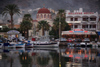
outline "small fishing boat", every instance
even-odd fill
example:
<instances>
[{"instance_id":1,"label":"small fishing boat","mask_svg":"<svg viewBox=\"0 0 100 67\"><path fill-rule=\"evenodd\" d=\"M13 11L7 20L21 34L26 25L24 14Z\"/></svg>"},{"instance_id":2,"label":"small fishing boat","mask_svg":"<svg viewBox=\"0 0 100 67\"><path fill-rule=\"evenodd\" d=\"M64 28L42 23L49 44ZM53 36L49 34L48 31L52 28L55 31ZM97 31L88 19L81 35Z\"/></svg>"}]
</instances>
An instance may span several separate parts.
<instances>
[{"instance_id":1,"label":"small fishing boat","mask_svg":"<svg viewBox=\"0 0 100 67\"><path fill-rule=\"evenodd\" d=\"M86 43L85 42L81 42L80 45L81 47L85 47L86 45Z\"/></svg>"},{"instance_id":2,"label":"small fishing boat","mask_svg":"<svg viewBox=\"0 0 100 67\"><path fill-rule=\"evenodd\" d=\"M4 47L3 46L3 43L0 43L0 48Z\"/></svg>"},{"instance_id":3,"label":"small fishing boat","mask_svg":"<svg viewBox=\"0 0 100 67\"><path fill-rule=\"evenodd\" d=\"M33 46L33 42L31 41L32 42L28 41L25 46L27 48L32 48Z\"/></svg>"},{"instance_id":4,"label":"small fishing boat","mask_svg":"<svg viewBox=\"0 0 100 67\"><path fill-rule=\"evenodd\" d=\"M9 43L8 47L11 48L9 47L13 48L14 47L15 48L17 43L15 42L10 42L12 43Z\"/></svg>"},{"instance_id":5,"label":"small fishing boat","mask_svg":"<svg viewBox=\"0 0 100 67\"><path fill-rule=\"evenodd\" d=\"M16 44L16 48L20 48L25 47L25 43L22 42L18 42L18 44Z\"/></svg>"},{"instance_id":6,"label":"small fishing boat","mask_svg":"<svg viewBox=\"0 0 100 67\"><path fill-rule=\"evenodd\" d=\"M34 44L28 43L24 46L27 48L30 48L34 46L32 45Z\"/></svg>"}]
</instances>

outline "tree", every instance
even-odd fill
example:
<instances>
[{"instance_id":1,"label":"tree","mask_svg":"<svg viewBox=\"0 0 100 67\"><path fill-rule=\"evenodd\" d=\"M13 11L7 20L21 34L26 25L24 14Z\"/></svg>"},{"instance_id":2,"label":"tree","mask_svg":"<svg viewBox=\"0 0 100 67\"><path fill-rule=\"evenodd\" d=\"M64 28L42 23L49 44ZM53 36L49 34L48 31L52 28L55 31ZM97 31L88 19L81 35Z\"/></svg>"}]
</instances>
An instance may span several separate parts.
<instances>
[{"instance_id":1,"label":"tree","mask_svg":"<svg viewBox=\"0 0 100 67\"><path fill-rule=\"evenodd\" d=\"M38 64L42 67L46 66L47 65L48 65L50 58L50 57L39 56L38 58L37 56L37 64Z\"/></svg>"},{"instance_id":2,"label":"tree","mask_svg":"<svg viewBox=\"0 0 100 67\"><path fill-rule=\"evenodd\" d=\"M26 38L28 38L28 30L31 29L32 25L32 23L28 21L22 21L20 25L20 29L24 32ZM27 33L27 34L26 35L26 33Z\"/></svg>"},{"instance_id":3,"label":"tree","mask_svg":"<svg viewBox=\"0 0 100 67\"><path fill-rule=\"evenodd\" d=\"M50 26L49 25L47 21L41 20L43 21L38 22L37 28L38 30L42 29L42 35L44 35L44 31L48 30L46 31L48 31Z\"/></svg>"},{"instance_id":4,"label":"tree","mask_svg":"<svg viewBox=\"0 0 100 67\"><path fill-rule=\"evenodd\" d=\"M30 21L30 22L34 19L32 19L30 14L25 14L23 18L23 21Z\"/></svg>"},{"instance_id":5,"label":"tree","mask_svg":"<svg viewBox=\"0 0 100 67\"><path fill-rule=\"evenodd\" d=\"M14 26L13 21L13 16L16 14L20 14L20 10L18 6L14 4L12 4L5 6L5 7L2 12L3 17L5 15L6 17L8 13L9 14L11 19L11 27L13 30L13 24Z\"/></svg>"},{"instance_id":6,"label":"tree","mask_svg":"<svg viewBox=\"0 0 100 67\"><path fill-rule=\"evenodd\" d=\"M65 31L70 30L70 26L68 24L65 20L66 19L65 16L65 11L61 9L62 10L59 10L57 14L56 19L54 19L53 25L52 29L49 34L55 36L55 38L58 38L59 36L58 32L59 34L59 28L60 26L58 25L61 25L61 31ZM61 24L59 24L60 21ZM61 34L61 33L60 32L60 34Z\"/></svg>"}]
</instances>

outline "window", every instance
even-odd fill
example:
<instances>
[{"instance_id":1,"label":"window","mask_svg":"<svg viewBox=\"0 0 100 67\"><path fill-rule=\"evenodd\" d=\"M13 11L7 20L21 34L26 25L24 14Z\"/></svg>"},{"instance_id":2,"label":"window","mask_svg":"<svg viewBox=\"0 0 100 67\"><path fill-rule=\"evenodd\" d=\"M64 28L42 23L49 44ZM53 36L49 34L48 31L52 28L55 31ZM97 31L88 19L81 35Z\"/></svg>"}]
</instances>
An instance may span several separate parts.
<instances>
[{"instance_id":1,"label":"window","mask_svg":"<svg viewBox=\"0 0 100 67\"><path fill-rule=\"evenodd\" d=\"M85 28L85 25L82 25L82 28Z\"/></svg>"},{"instance_id":2,"label":"window","mask_svg":"<svg viewBox=\"0 0 100 67\"><path fill-rule=\"evenodd\" d=\"M75 28L78 28L78 25L75 25Z\"/></svg>"},{"instance_id":3,"label":"window","mask_svg":"<svg viewBox=\"0 0 100 67\"><path fill-rule=\"evenodd\" d=\"M96 18L90 18L90 21L96 21Z\"/></svg>"},{"instance_id":4,"label":"window","mask_svg":"<svg viewBox=\"0 0 100 67\"><path fill-rule=\"evenodd\" d=\"M73 18L70 18L71 21L73 21Z\"/></svg>"},{"instance_id":5,"label":"window","mask_svg":"<svg viewBox=\"0 0 100 67\"><path fill-rule=\"evenodd\" d=\"M46 14L44 14L44 18L46 18Z\"/></svg>"},{"instance_id":6,"label":"window","mask_svg":"<svg viewBox=\"0 0 100 67\"><path fill-rule=\"evenodd\" d=\"M83 18L83 21L88 21L88 18Z\"/></svg>"},{"instance_id":7,"label":"window","mask_svg":"<svg viewBox=\"0 0 100 67\"><path fill-rule=\"evenodd\" d=\"M96 25L93 25L93 28L96 28Z\"/></svg>"},{"instance_id":8,"label":"window","mask_svg":"<svg viewBox=\"0 0 100 67\"><path fill-rule=\"evenodd\" d=\"M88 25L85 25L85 28L88 28Z\"/></svg>"},{"instance_id":9,"label":"window","mask_svg":"<svg viewBox=\"0 0 100 67\"><path fill-rule=\"evenodd\" d=\"M75 18L75 21L78 21L78 18Z\"/></svg>"}]
</instances>

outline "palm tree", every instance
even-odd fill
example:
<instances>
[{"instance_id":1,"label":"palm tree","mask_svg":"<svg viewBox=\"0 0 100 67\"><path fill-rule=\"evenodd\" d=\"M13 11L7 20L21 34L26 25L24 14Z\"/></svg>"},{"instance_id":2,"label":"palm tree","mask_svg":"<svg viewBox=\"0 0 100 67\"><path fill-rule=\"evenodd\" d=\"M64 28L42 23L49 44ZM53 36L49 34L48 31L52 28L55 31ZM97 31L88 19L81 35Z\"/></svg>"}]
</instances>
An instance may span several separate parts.
<instances>
[{"instance_id":1,"label":"palm tree","mask_svg":"<svg viewBox=\"0 0 100 67\"><path fill-rule=\"evenodd\" d=\"M37 28L38 30L42 29L42 35L44 35L44 31L48 30L46 31L48 31L50 26L47 21L41 20L43 21L38 22Z\"/></svg>"},{"instance_id":2,"label":"palm tree","mask_svg":"<svg viewBox=\"0 0 100 67\"><path fill-rule=\"evenodd\" d=\"M24 32L26 38L28 38L28 30L31 29L32 25L32 23L28 21L22 21L20 25L20 29ZM27 33L27 34L26 35L26 33Z\"/></svg>"},{"instance_id":3,"label":"palm tree","mask_svg":"<svg viewBox=\"0 0 100 67\"><path fill-rule=\"evenodd\" d=\"M61 9L59 11L58 9L57 17L61 18L65 18L65 10Z\"/></svg>"},{"instance_id":4,"label":"palm tree","mask_svg":"<svg viewBox=\"0 0 100 67\"><path fill-rule=\"evenodd\" d=\"M5 8L3 10L2 15L5 16L3 15L7 16L7 14L9 14L11 19L11 27L13 30L13 18L14 14L20 14L20 10L18 6L14 4L12 4L5 6Z\"/></svg>"},{"instance_id":5,"label":"palm tree","mask_svg":"<svg viewBox=\"0 0 100 67\"><path fill-rule=\"evenodd\" d=\"M70 26L68 24L65 20L66 19L65 16L65 10L60 9L57 14L56 18L54 20L52 30L50 31L53 31L48 34L56 36L55 38L58 38L58 34L54 34L54 32L59 33L60 36L61 34L62 33L58 31L63 31L70 30ZM59 24L60 21L61 24ZM60 27L60 28L59 29L59 27ZM59 30L60 29L62 30Z\"/></svg>"},{"instance_id":6,"label":"palm tree","mask_svg":"<svg viewBox=\"0 0 100 67\"><path fill-rule=\"evenodd\" d=\"M42 67L46 66L47 65L48 65L50 58L51 57L46 57L40 56L38 57L37 58L37 64L38 64Z\"/></svg>"},{"instance_id":7,"label":"palm tree","mask_svg":"<svg viewBox=\"0 0 100 67\"><path fill-rule=\"evenodd\" d=\"M30 22L34 19L32 19L30 14L25 14L23 18L23 21L30 21Z\"/></svg>"}]
</instances>

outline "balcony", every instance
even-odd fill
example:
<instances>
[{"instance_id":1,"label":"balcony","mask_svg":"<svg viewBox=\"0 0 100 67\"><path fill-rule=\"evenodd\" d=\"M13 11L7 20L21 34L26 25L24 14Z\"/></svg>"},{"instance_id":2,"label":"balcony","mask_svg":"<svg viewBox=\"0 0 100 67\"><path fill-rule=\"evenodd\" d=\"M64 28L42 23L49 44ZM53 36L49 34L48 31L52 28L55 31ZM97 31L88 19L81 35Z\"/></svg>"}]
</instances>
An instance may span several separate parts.
<instances>
[{"instance_id":1,"label":"balcony","mask_svg":"<svg viewBox=\"0 0 100 67\"><path fill-rule=\"evenodd\" d=\"M81 23L81 21L65 21L68 23Z\"/></svg>"},{"instance_id":2,"label":"balcony","mask_svg":"<svg viewBox=\"0 0 100 67\"><path fill-rule=\"evenodd\" d=\"M82 28L85 30L91 30L89 31L93 30L96 30L96 28Z\"/></svg>"}]
</instances>

